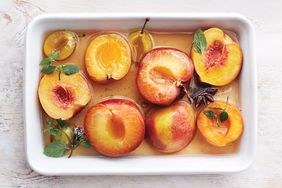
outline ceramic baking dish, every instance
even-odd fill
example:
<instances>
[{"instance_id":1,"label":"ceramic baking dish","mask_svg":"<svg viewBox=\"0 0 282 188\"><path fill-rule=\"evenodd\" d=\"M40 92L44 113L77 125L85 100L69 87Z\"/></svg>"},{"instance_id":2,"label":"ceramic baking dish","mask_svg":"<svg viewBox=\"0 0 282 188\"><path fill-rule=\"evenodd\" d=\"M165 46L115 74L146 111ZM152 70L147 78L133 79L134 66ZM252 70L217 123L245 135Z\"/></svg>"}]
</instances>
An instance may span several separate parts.
<instances>
[{"instance_id":1,"label":"ceramic baking dish","mask_svg":"<svg viewBox=\"0 0 282 188\"><path fill-rule=\"evenodd\" d=\"M48 14L35 18L28 26L26 38L26 49L25 72L24 81L25 85L24 92L24 103L26 150L27 160L32 169L42 174L49 175L98 175L109 174L113 175L158 174L198 174L236 172L246 169L250 165L254 158L256 147L257 111L256 67L254 53L254 30L250 22L243 16L236 14L218 13L214 14L208 13L178 14L131 14L127 13L123 14L110 14ZM151 156L136 156L124 157L115 159L98 156L75 156L69 159L65 157L61 158L51 158L44 155L43 150L44 145L40 112L41 108L38 100L37 91L40 68L39 63L42 58L42 46L44 33L50 30L58 30L62 29L77 30L125 30L139 27L143 22L146 17L151 18L149 29L164 30L174 29L175 30L194 30L198 28L218 27L236 32L239 37L239 42L242 48L244 56L244 62L240 77L240 96L241 109L243 116L245 126L238 151L234 154L224 155L173 155Z\"/></svg>"}]
</instances>

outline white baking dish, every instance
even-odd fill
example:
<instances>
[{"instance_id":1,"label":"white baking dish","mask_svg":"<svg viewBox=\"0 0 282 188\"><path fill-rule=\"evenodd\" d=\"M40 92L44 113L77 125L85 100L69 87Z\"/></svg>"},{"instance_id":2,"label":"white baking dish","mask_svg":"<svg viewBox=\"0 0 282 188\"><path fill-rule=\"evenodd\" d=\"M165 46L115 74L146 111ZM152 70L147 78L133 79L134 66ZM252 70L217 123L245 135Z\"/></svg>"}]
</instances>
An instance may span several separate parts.
<instances>
[{"instance_id":1,"label":"white baking dish","mask_svg":"<svg viewBox=\"0 0 282 188\"><path fill-rule=\"evenodd\" d=\"M189 14L123 14L108 14L49 14L37 17L30 23L27 30L26 47L24 103L25 113L26 151L28 162L33 170L46 175L90 175L111 174L118 175L125 174L129 175L140 174L191 174L214 173L237 172L245 169L250 165L254 158L256 147L257 111L256 67L254 53L254 30L250 22L245 18L237 14L229 14L225 13L213 14L209 13ZM198 28L206 28L214 26L229 30L235 31L239 36L239 41L242 48L244 56L244 62L243 69L240 76L240 82L241 108L245 125L238 152L231 155L185 155L177 156L173 155L157 156L134 156L115 159L95 156L91 157L75 156L69 159L65 158L54 158L46 157L43 153L44 142L43 144L42 124L40 116L40 107L37 95L37 88L39 80L39 63L42 58L42 46L44 33L49 30L69 29L72 30L124 30L133 28L137 28L142 25L145 17L151 17L149 29L168 30L166 29L183 30L194 30Z\"/></svg>"}]
</instances>

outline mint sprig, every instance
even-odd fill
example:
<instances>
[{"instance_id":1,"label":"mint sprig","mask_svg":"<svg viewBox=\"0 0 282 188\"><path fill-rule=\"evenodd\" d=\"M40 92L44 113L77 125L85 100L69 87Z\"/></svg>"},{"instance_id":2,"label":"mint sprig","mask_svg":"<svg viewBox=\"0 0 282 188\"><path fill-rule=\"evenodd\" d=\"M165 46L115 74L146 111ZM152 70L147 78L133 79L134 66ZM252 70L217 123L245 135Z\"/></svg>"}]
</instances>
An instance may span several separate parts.
<instances>
[{"instance_id":1,"label":"mint sprig","mask_svg":"<svg viewBox=\"0 0 282 188\"><path fill-rule=\"evenodd\" d=\"M51 65L52 62L56 62L56 58L57 59L59 55L59 51L56 51L54 52L46 58L41 61L40 64L40 65L44 67L41 69L41 73L46 74L51 74L56 71L60 72L59 73L59 81L61 77L60 76L62 71L65 75L71 75L76 73L80 71L80 67L72 64L62 65L57 66Z\"/></svg>"},{"instance_id":2,"label":"mint sprig","mask_svg":"<svg viewBox=\"0 0 282 188\"><path fill-rule=\"evenodd\" d=\"M92 147L91 146L91 145L87 139L83 128L79 127L74 128L73 132L74 132L73 138L71 141L71 137L65 132L63 128L67 126L69 126L68 125L67 121L59 119L58 118L55 122L49 118L48 117L46 121L49 126L48 128L44 129L44 132L48 132L55 137L60 135L63 134L67 137L68 141L68 145L60 140L55 140L49 144L45 146L44 151L43 153L47 156L52 157L61 157L66 153L64 152L70 151L68 158L72 156L73 152L77 147L81 145L86 148Z\"/></svg>"},{"instance_id":3,"label":"mint sprig","mask_svg":"<svg viewBox=\"0 0 282 188\"><path fill-rule=\"evenodd\" d=\"M74 129L74 136L73 141L71 145L70 153L68 157L69 159L72 156L73 152L77 147L81 145L86 148L90 148L91 146L90 142L86 139L84 129L85 128L77 127L75 128Z\"/></svg>"},{"instance_id":4,"label":"mint sprig","mask_svg":"<svg viewBox=\"0 0 282 188\"><path fill-rule=\"evenodd\" d=\"M198 29L194 34L193 46L195 49L197 53L199 53L203 54L206 48L207 44L207 43L204 33L201 29Z\"/></svg>"},{"instance_id":5,"label":"mint sprig","mask_svg":"<svg viewBox=\"0 0 282 188\"><path fill-rule=\"evenodd\" d=\"M217 120L216 121L216 124L219 128L220 125L218 121L218 117L217 116L213 111L209 110L204 110L203 113L209 118Z\"/></svg>"},{"instance_id":6,"label":"mint sprig","mask_svg":"<svg viewBox=\"0 0 282 188\"><path fill-rule=\"evenodd\" d=\"M226 110L228 102L229 96L228 96L226 100L225 108L223 108L216 106L208 107L211 109L219 110L223 111L219 114L219 119L218 116L211 110L204 110L203 112L208 118L215 119L216 121L217 126L220 126L219 121L220 119L220 122L223 122L228 120L229 116L228 112Z\"/></svg>"}]
</instances>

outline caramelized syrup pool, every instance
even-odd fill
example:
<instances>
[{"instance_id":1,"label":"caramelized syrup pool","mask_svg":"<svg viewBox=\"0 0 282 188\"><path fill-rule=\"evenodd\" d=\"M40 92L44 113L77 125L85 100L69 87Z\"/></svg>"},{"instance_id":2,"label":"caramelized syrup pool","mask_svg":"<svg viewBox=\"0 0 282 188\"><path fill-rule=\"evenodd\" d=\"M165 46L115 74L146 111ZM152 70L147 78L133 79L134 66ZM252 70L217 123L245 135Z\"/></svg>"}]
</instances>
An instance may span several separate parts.
<instances>
[{"instance_id":1,"label":"caramelized syrup pool","mask_svg":"<svg viewBox=\"0 0 282 188\"><path fill-rule=\"evenodd\" d=\"M68 121L72 125L83 126L84 117L88 109L93 105L97 103L106 97L113 96L123 96L128 97L136 101L140 106L144 106L144 99L140 96L136 84L137 63L133 62L129 73L122 79L118 81L115 81L105 85L94 83L88 76L85 69L84 60L84 56L88 45L95 35L99 33L95 31L75 31L78 35L79 41L74 53L66 60L61 62L62 64L67 63L75 64L81 67L82 72L88 80L91 86L92 94L92 98L89 104L78 114ZM240 140L225 147L215 147L208 144L197 130L194 138L188 146L179 152L169 155L204 154L229 154L236 153L238 149ZM190 54L193 37L192 32L157 32L150 32L153 39L155 47L162 46L167 46L176 48ZM230 84L226 86L218 88L219 90L214 98L225 101L227 96L229 96L229 101L239 107L240 107L239 98L239 83L238 78ZM151 147L145 139L138 148L129 154L129 156L152 155L164 155ZM99 155L93 148L86 149L82 147L78 147L75 151L73 155L90 156ZM44 139L46 144L50 142L50 138L49 134L44 134ZM229 32L229 34L236 40L235 34ZM43 121L45 123L46 115L43 111ZM119 32L127 36L128 32ZM146 114L146 107L144 107L144 111ZM47 127L46 123L43 127Z\"/></svg>"}]
</instances>

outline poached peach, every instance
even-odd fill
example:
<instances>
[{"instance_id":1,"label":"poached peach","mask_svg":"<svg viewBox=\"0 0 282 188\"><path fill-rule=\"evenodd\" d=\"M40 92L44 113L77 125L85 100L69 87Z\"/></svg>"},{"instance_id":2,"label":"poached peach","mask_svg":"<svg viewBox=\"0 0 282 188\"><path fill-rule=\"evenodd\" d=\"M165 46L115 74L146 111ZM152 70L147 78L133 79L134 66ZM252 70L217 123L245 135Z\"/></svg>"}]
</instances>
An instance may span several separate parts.
<instances>
[{"instance_id":1,"label":"poached peach","mask_svg":"<svg viewBox=\"0 0 282 188\"><path fill-rule=\"evenodd\" d=\"M196 51L195 47L192 48L191 55L195 69L200 78L201 81L215 86L221 86L226 85L232 81L237 77L240 72L242 65L242 51L238 43L237 43L229 36L220 29L216 28L211 28L203 32L206 39L206 43L207 43L205 51L202 54Z\"/></svg>"},{"instance_id":2,"label":"poached peach","mask_svg":"<svg viewBox=\"0 0 282 188\"><path fill-rule=\"evenodd\" d=\"M71 56L75 49L78 41L77 37L75 33L71 31L56 31L47 36L44 42L43 49L45 55L48 56L55 52L55 51L59 51L59 55L56 60L63 60Z\"/></svg>"},{"instance_id":3,"label":"poached peach","mask_svg":"<svg viewBox=\"0 0 282 188\"><path fill-rule=\"evenodd\" d=\"M87 80L79 73L68 75L61 73L60 80L57 70L53 73L44 75L40 81L38 90L38 94L41 105L44 110L51 118L58 119L66 120L71 118L89 102L91 98L90 88L89 88Z\"/></svg>"},{"instance_id":4,"label":"poached peach","mask_svg":"<svg viewBox=\"0 0 282 188\"><path fill-rule=\"evenodd\" d=\"M145 54L141 61L140 60L137 76L137 84L139 91L144 98L152 103L160 105L170 105L179 95L181 91L179 84L186 82L193 76L194 67L188 55L181 51L174 48L165 48L155 48Z\"/></svg>"},{"instance_id":5,"label":"poached peach","mask_svg":"<svg viewBox=\"0 0 282 188\"><path fill-rule=\"evenodd\" d=\"M228 144L233 142L238 139L241 135L243 131L243 119L239 110L234 106L230 104L226 104L226 102L221 101L218 101L208 104L203 111L200 112L197 118L197 125L199 130L207 142L215 146L220 147L228 145ZM222 109L226 108L226 112L228 113L228 118L227 120L222 122L221 121L219 125L216 124L216 120L208 117L204 114L204 110L209 110L212 111L217 117L223 111L218 109L220 108Z\"/></svg>"},{"instance_id":6,"label":"poached peach","mask_svg":"<svg viewBox=\"0 0 282 188\"><path fill-rule=\"evenodd\" d=\"M145 128L143 116L141 111L139 107L134 103L129 100L123 99L110 99L99 103L91 107L88 111L85 117L84 123L84 127L86 135L89 141L96 151L106 156L112 157L116 157L124 155L132 151L138 147L143 141L145 132Z\"/></svg>"},{"instance_id":7,"label":"poached peach","mask_svg":"<svg viewBox=\"0 0 282 188\"><path fill-rule=\"evenodd\" d=\"M195 133L196 128L195 121L195 114L193 109L190 104L184 101L179 101L174 104L168 107L154 109L150 111L146 118L146 137L151 145L159 151L165 153L171 153L179 151L186 147L191 141Z\"/></svg>"},{"instance_id":8,"label":"poached peach","mask_svg":"<svg viewBox=\"0 0 282 188\"><path fill-rule=\"evenodd\" d=\"M144 54L153 48L153 40L150 34L146 31L140 32L142 31L137 31L130 33L128 39L129 37L129 42L130 42L132 46L135 51L135 60L138 61L139 61Z\"/></svg>"},{"instance_id":9,"label":"poached peach","mask_svg":"<svg viewBox=\"0 0 282 188\"><path fill-rule=\"evenodd\" d=\"M111 34L102 34L95 37L91 42L88 47L86 51L85 57L85 61L86 69L88 73L92 80L98 83L106 83L110 80L119 80L123 78L128 72L130 68L132 59L131 50L130 46L127 40L120 34L113 33Z\"/></svg>"}]
</instances>

